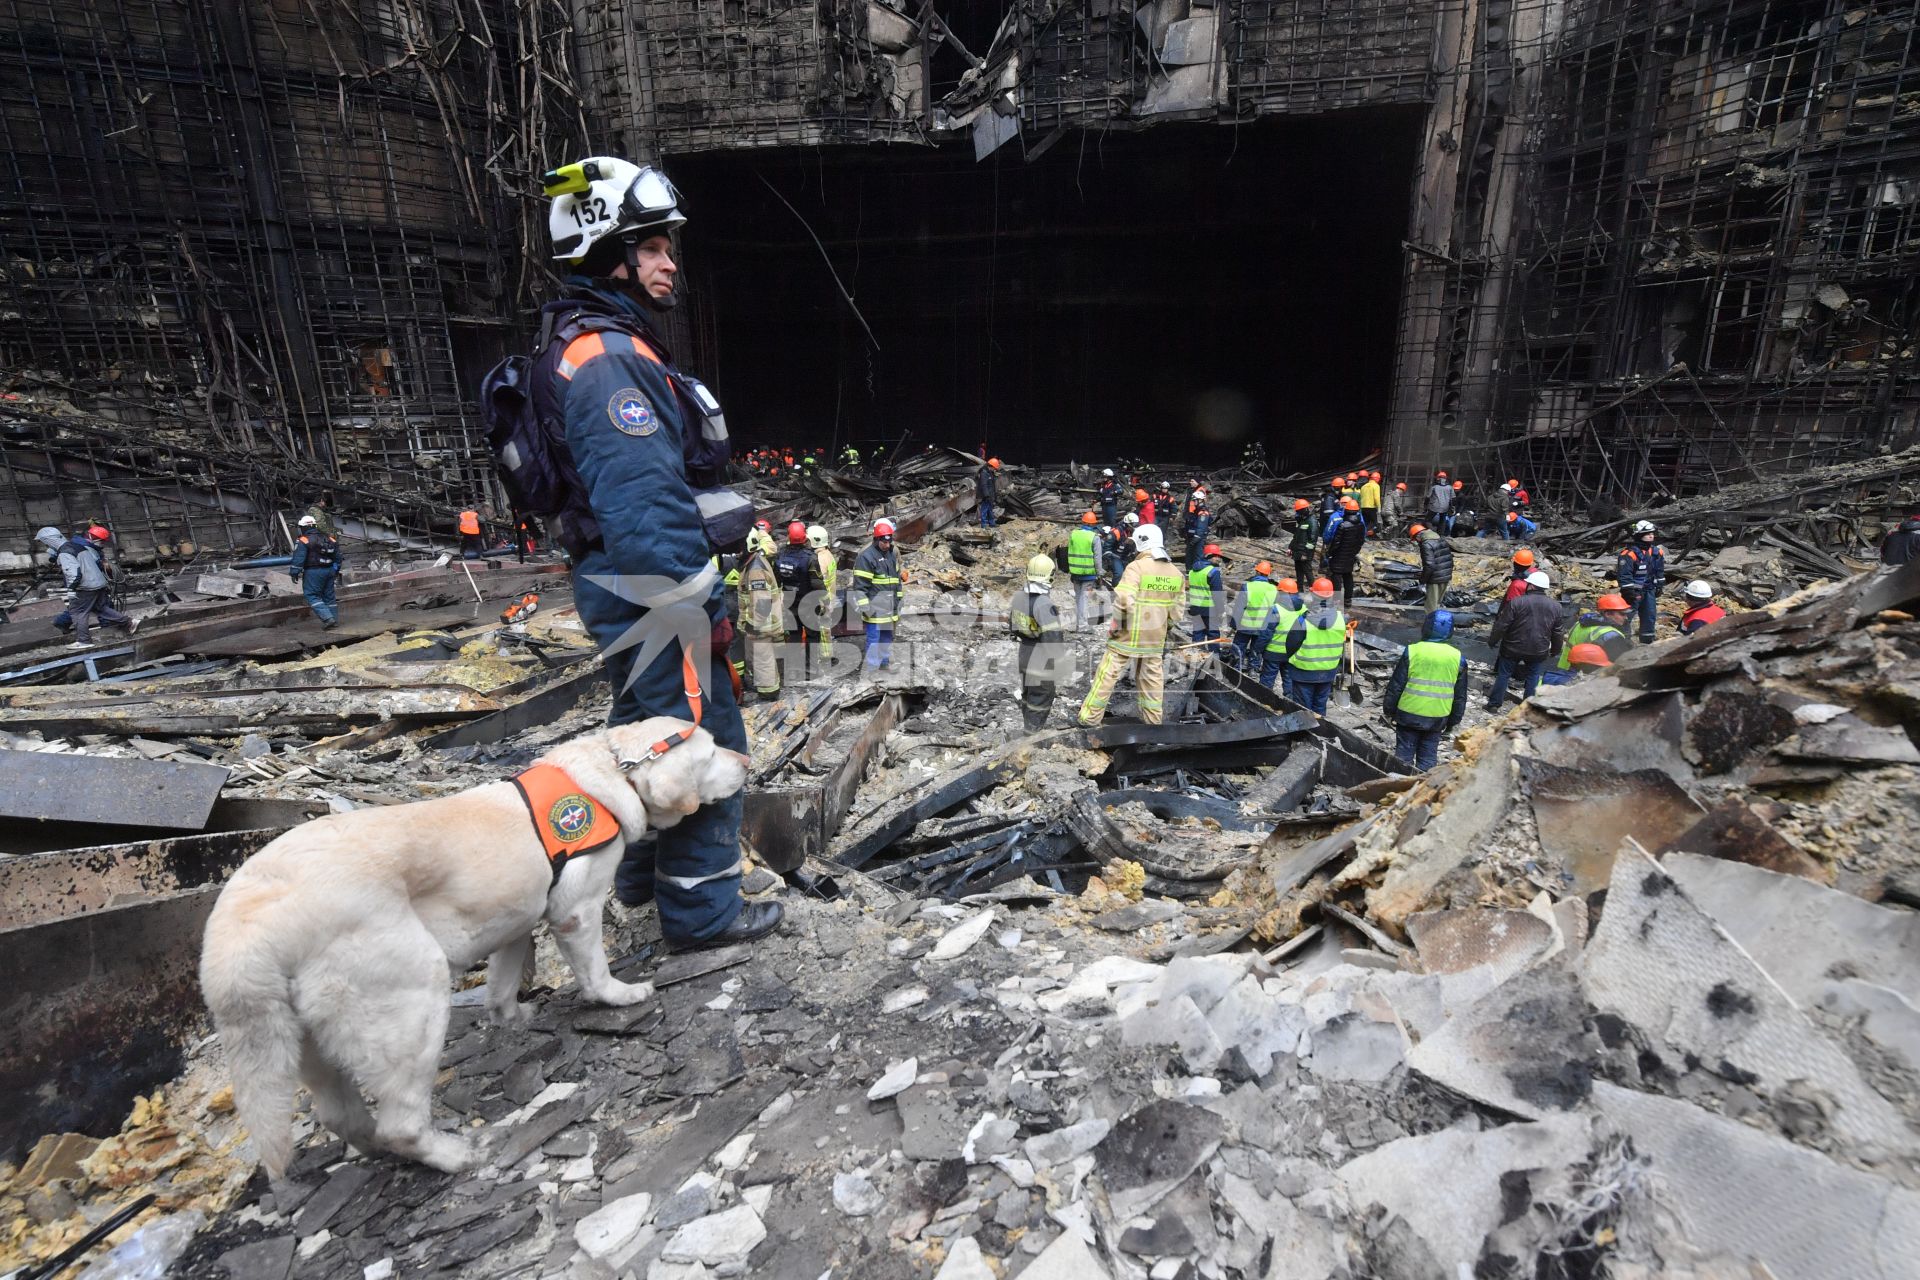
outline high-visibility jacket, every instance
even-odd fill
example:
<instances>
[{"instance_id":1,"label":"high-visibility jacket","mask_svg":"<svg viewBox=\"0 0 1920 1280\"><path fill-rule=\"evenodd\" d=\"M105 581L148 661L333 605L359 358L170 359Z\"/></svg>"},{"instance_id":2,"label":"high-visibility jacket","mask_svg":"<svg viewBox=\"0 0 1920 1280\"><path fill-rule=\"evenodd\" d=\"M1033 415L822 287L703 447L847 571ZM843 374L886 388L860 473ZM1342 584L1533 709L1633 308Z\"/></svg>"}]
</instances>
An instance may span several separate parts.
<instances>
[{"instance_id":1,"label":"high-visibility jacket","mask_svg":"<svg viewBox=\"0 0 1920 1280\"><path fill-rule=\"evenodd\" d=\"M1218 566L1204 565L1187 573L1187 603L1190 610L1210 612L1215 609L1222 584Z\"/></svg>"},{"instance_id":2,"label":"high-visibility jacket","mask_svg":"<svg viewBox=\"0 0 1920 1280\"><path fill-rule=\"evenodd\" d=\"M1074 528L1069 534L1067 558L1069 575L1077 580L1098 577L1097 535L1093 528L1085 525Z\"/></svg>"},{"instance_id":3,"label":"high-visibility jacket","mask_svg":"<svg viewBox=\"0 0 1920 1280\"><path fill-rule=\"evenodd\" d=\"M1346 642L1346 622L1343 613L1335 610L1331 626L1316 626L1310 619L1302 619L1305 633L1301 644L1288 663L1296 674L1325 672L1337 669L1341 662Z\"/></svg>"},{"instance_id":4,"label":"high-visibility jacket","mask_svg":"<svg viewBox=\"0 0 1920 1280\"><path fill-rule=\"evenodd\" d=\"M1274 626L1265 647L1265 651L1284 654L1288 637L1297 621L1307 613L1308 607L1303 601L1292 607L1283 603L1276 605L1274 613ZM1286 598L1299 601L1298 595Z\"/></svg>"},{"instance_id":5,"label":"high-visibility jacket","mask_svg":"<svg viewBox=\"0 0 1920 1280\"><path fill-rule=\"evenodd\" d=\"M857 556L853 571L856 587L856 606L864 622L890 625L898 621L901 580L896 550L881 551L877 545L870 545Z\"/></svg>"},{"instance_id":6,"label":"high-visibility jacket","mask_svg":"<svg viewBox=\"0 0 1920 1280\"><path fill-rule=\"evenodd\" d=\"M1453 711L1455 692L1463 657L1458 649L1439 641L1419 641L1407 647L1408 671L1406 682L1395 709L1414 715L1436 719L1446 719Z\"/></svg>"},{"instance_id":7,"label":"high-visibility jacket","mask_svg":"<svg viewBox=\"0 0 1920 1280\"><path fill-rule=\"evenodd\" d=\"M1279 596L1277 584L1263 576L1254 576L1244 585L1241 598L1240 614L1236 624L1239 630L1258 631L1265 627Z\"/></svg>"},{"instance_id":8,"label":"high-visibility jacket","mask_svg":"<svg viewBox=\"0 0 1920 1280\"><path fill-rule=\"evenodd\" d=\"M1363 509L1373 508L1377 509L1381 503L1381 488L1378 482L1370 480L1364 484L1360 486L1358 502Z\"/></svg>"},{"instance_id":9,"label":"high-visibility jacket","mask_svg":"<svg viewBox=\"0 0 1920 1280\"><path fill-rule=\"evenodd\" d=\"M1172 617L1184 601L1183 581L1178 570L1165 555L1142 552L1128 565L1115 589L1116 632L1109 640L1109 649L1125 656L1157 656L1163 653Z\"/></svg>"},{"instance_id":10,"label":"high-visibility jacket","mask_svg":"<svg viewBox=\"0 0 1920 1280\"><path fill-rule=\"evenodd\" d=\"M779 637L785 632L783 595L777 575L764 553L756 552L748 558L740 573L740 619L743 630L752 635L764 637Z\"/></svg>"},{"instance_id":11,"label":"high-visibility jacket","mask_svg":"<svg viewBox=\"0 0 1920 1280\"><path fill-rule=\"evenodd\" d=\"M1727 616L1723 608L1711 601L1707 604L1690 609L1684 613L1679 625L1682 634L1690 634Z\"/></svg>"},{"instance_id":12,"label":"high-visibility jacket","mask_svg":"<svg viewBox=\"0 0 1920 1280\"><path fill-rule=\"evenodd\" d=\"M837 581L838 568L836 556L830 548L816 548L820 580L825 591L831 596L834 592Z\"/></svg>"},{"instance_id":13,"label":"high-visibility jacket","mask_svg":"<svg viewBox=\"0 0 1920 1280\"><path fill-rule=\"evenodd\" d=\"M1595 643L1605 647L1609 640L1625 640L1622 632L1597 614L1587 614L1580 617L1570 632L1556 662L1556 668L1561 671L1571 671L1570 653L1575 646L1585 643Z\"/></svg>"},{"instance_id":14,"label":"high-visibility jacket","mask_svg":"<svg viewBox=\"0 0 1920 1280\"><path fill-rule=\"evenodd\" d=\"M481 531L480 519L477 511L469 509L461 512L459 516L458 530L463 535L479 535Z\"/></svg>"}]
</instances>

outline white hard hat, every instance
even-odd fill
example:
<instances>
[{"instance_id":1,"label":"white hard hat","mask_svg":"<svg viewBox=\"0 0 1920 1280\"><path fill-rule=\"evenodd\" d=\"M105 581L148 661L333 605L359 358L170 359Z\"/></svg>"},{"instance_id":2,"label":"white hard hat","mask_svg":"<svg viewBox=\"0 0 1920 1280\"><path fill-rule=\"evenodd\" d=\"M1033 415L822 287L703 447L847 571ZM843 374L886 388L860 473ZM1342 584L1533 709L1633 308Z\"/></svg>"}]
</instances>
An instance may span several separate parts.
<instances>
[{"instance_id":1,"label":"white hard hat","mask_svg":"<svg viewBox=\"0 0 1920 1280\"><path fill-rule=\"evenodd\" d=\"M1101 475L1106 478L1112 478L1114 474L1113 470L1109 468L1102 470Z\"/></svg>"},{"instance_id":2,"label":"white hard hat","mask_svg":"<svg viewBox=\"0 0 1920 1280\"><path fill-rule=\"evenodd\" d=\"M1142 524L1132 533L1132 541L1137 550L1145 552L1163 551L1164 543L1161 529L1156 524Z\"/></svg>"},{"instance_id":3,"label":"white hard hat","mask_svg":"<svg viewBox=\"0 0 1920 1280\"><path fill-rule=\"evenodd\" d=\"M1633 527L1633 534L1638 535L1657 532L1655 526L1651 521L1645 520L1640 520Z\"/></svg>"},{"instance_id":4,"label":"white hard hat","mask_svg":"<svg viewBox=\"0 0 1920 1280\"><path fill-rule=\"evenodd\" d=\"M1137 513L1129 512L1123 516L1123 523L1128 524L1137 524L1139 519Z\"/></svg>"},{"instance_id":5,"label":"white hard hat","mask_svg":"<svg viewBox=\"0 0 1920 1280\"><path fill-rule=\"evenodd\" d=\"M316 518L310 515L303 515L298 519L297 523L299 527L309 527L316 526L317 522Z\"/></svg>"},{"instance_id":6,"label":"white hard hat","mask_svg":"<svg viewBox=\"0 0 1920 1280\"><path fill-rule=\"evenodd\" d=\"M617 234L642 231L665 235L687 221L679 209L679 194L668 179L656 169L613 157L595 156L566 165L542 175L544 193L550 198L549 227L555 258L578 263L597 242Z\"/></svg>"},{"instance_id":7,"label":"white hard hat","mask_svg":"<svg viewBox=\"0 0 1920 1280\"><path fill-rule=\"evenodd\" d=\"M809 546L818 549L825 549L829 544L829 533L823 525L814 524L807 527L806 534L806 541Z\"/></svg>"},{"instance_id":8,"label":"white hard hat","mask_svg":"<svg viewBox=\"0 0 1920 1280\"><path fill-rule=\"evenodd\" d=\"M1538 569L1526 576L1526 582L1530 586L1545 590L1550 587L1550 579L1547 573Z\"/></svg>"},{"instance_id":9,"label":"white hard hat","mask_svg":"<svg viewBox=\"0 0 1920 1280\"><path fill-rule=\"evenodd\" d=\"M1684 589L1684 594L1690 598L1705 600L1710 600L1713 596L1713 588L1707 581L1695 579L1687 583Z\"/></svg>"}]
</instances>

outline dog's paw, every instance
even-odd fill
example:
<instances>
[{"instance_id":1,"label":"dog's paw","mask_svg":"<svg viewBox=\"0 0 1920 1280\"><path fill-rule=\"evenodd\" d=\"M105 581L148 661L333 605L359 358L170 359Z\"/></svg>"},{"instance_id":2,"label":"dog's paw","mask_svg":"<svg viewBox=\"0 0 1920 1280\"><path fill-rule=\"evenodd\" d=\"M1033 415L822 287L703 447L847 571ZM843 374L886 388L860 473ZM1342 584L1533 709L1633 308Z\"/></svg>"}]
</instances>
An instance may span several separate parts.
<instances>
[{"instance_id":1,"label":"dog's paw","mask_svg":"<svg viewBox=\"0 0 1920 1280\"><path fill-rule=\"evenodd\" d=\"M610 980L605 989L595 997L599 1002L611 1006L629 1006L641 1003L653 997L656 988L650 983L639 983L629 984Z\"/></svg>"},{"instance_id":2,"label":"dog's paw","mask_svg":"<svg viewBox=\"0 0 1920 1280\"><path fill-rule=\"evenodd\" d=\"M489 1021L494 1025L502 1027L520 1027L530 1024L534 1017L535 1009L531 1003L514 1001L501 1006L488 1006Z\"/></svg>"}]
</instances>

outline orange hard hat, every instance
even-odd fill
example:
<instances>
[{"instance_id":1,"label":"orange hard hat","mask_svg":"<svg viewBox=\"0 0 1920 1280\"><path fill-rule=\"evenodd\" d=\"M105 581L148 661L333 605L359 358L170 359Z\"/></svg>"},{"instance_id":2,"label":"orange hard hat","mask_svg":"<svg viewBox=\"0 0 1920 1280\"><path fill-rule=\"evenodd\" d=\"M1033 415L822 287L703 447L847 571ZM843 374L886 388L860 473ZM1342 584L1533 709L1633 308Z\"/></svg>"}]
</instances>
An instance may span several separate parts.
<instances>
[{"instance_id":1,"label":"orange hard hat","mask_svg":"<svg viewBox=\"0 0 1920 1280\"><path fill-rule=\"evenodd\" d=\"M1135 503L1143 503L1149 500L1149 494L1143 489L1136 489L1134 496Z\"/></svg>"},{"instance_id":2,"label":"orange hard hat","mask_svg":"<svg viewBox=\"0 0 1920 1280\"><path fill-rule=\"evenodd\" d=\"M1507 486L1517 489L1519 486L1519 481L1516 479L1510 479L1506 482Z\"/></svg>"},{"instance_id":3,"label":"orange hard hat","mask_svg":"<svg viewBox=\"0 0 1920 1280\"><path fill-rule=\"evenodd\" d=\"M1510 511L1506 515L1506 520L1509 522L1515 522L1518 518L1518 513Z\"/></svg>"},{"instance_id":4,"label":"orange hard hat","mask_svg":"<svg viewBox=\"0 0 1920 1280\"><path fill-rule=\"evenodd\" d=\"M1597 609L1603 612L1616 611L1624 612L1629 610L1630 606L1623 596L1617 593L1611 593L1600 596L1596 602Z\"/></svg>"},{"instance_id":5,"label":"orange hard hat","mask_svg":"<svg viewBox=\"0 0 1920 1280\"><path fill-rule=\"evenodd\" d=\"M1085 511L1080 519L1082 524L1089 525L1093 525L1097 523L1097 518L1094 512L1090 511Z\"/></svg>"},{"instance_id":6,"label":"orange hard hat","mask_svg":"<svg viewBox=\"0 0 1920 1280\"><path fill-rule=\"evenodd\" d=\"M1464 486L1463 481L1455 480L1452 484L1452 488L1457 491L1462 490Z\"/></svg>"},{"instance_id":7,"label":"orange hard hat","mask_svg":"<svg viewBox=\"0 0 1920 1280\"><path fill-rule=\"evenodd\" d=\"M1210 544L1203 546L1203 555L1209 557L1223 555L1221 548L1216 544Z\"/></svg>"},{"instance_id":8,"label":"orange hard hat","mask_svg":"<svg viewBox=\"0 0 1920 1280\"><path fill-rule=\"evenodd\" d=\"M1406 491L1407 487L1406 483L1400 482L1395 485L1396 491Z\"/></svg>"},{"instance_id":9,"label":"orange hard hat","mask_svg":"<svg viewBox=\"0 0 1920 1280\"><path fill-rule=\"evenodd\" d=\"M1270 562L1265 560L1261 560L1254 565L1253 570L1256 575L1271 575L1272 571L1272 566Z\"/></svg>"},{"instance_id":10,"label":"orange hard hat","mask_svg":"<svg viewBox=\"0 0 1920 1280\"><path fill-rule=\"evenodd\" d=\"M1448 472L1444 470L1438 470L1436 473L1436 479L1444 480L1448 478Z\"/></svg>"},{"instance_id":11,"label":"orange hard hat","mask_svg":"<svg viewBox=\"0 0 1920 1280\"><path fill-rule=\"evenodd\" d=\"M1293 505L1293 510L1298 511L1309 509L1311 505L1306 499L1295 499Z\"/></svg>"},{"instance_id":12,"label":"orange hard hat","mask_svg":"<svg viewBox=\"0 0 1920 1280\"><path fill-rule=\"evenodd\" d=\"M1523 548L1515 552L1511 560L1515 565L1532 568L1535 564L1535 557L1531 551Z\"/></svg>"},{"instance_id":13,"label":"orange hard hat","mask_svg":"<svg viewBox=\"0 0 1920 1280\"><path fill-rule=\"evenodd\" d=\"M1333 583L1328 579L1323 577L1317 579L1312 583L1311 592L1315 596L1323 598L1331 598L1334 593Z\"/></svg>"},{"instance_id":14,"label":"orange hard hat","mask_svg":"<svg viewBox=\"0 0 1920 1280\"><path fill-rule=\"evenodd\" d=\"M1587 642L1572 647L1568 655L1568 661L1571 666L1602 667L1611 665L1610 659L1603 648L1598 644Z\"/></svg>"},{"instance_id":15,"label":"orange hard hat","mask_svg":"<svg viewBox=\"0 0 1920 1280\"><path fill-rule=\"evenodd\" d=\"M1299 590L1298 582L1293 578L1289 577L1280 579L1276 585L1279 591L1284 594L1298 594Z\"/></svg>"},{"instance_id":16,"label":"orange hard hat","mask_svg":"<svg viewBox=\"0 0 1920 1280\"><path fill-rule=\"evenodd\" d=\"M1427 526L1419 523L1413 523L1408 530L1408 536L1411 538L1417 538L1422 532L1426 531Z\"/></svg>"},{"instance_id":17,"label":"orange hard hat","mask_svg":"<svg viewBox=\"0 0 1920 1280\"><path fill-rule=\"evenodd\" d=\"M1382 479L1382 473L1376 471L1370 472L1370 479L1374 481L1378 481Z\"/></svg>"},{"instance_id":18,"label":"orange hard hat","mask_svg":"<svg viewBox=\"0 0 1920 1280\"><path fill-rule=\"evenodd\" d=\"M1342 478L1336 477L1330 480L1330 486L1337 488L1341 487L1343 483Z\"/></svg>"},{"instance_id":19,"label":"orange hard hat","mask_svg":"<svg viewBox=\"0 0 1920 1280\"><path fill-rule=\"evenodd\" d=\"M997 470L1001 468L1001 461L996 457L988 458L987 465L991 468Z\"/></svg>"},{"instance_id":20,"label":"orange hard hat","mask_svg":"<svg viewBox=\"0 0 1920 1280\"><path fill-rule=\"evenodd\" d=\"M1358 511L1360 507L1356 499L1348 498L1342 501L1342 509L1348 511Z\"/></svg>"}]
</instances>

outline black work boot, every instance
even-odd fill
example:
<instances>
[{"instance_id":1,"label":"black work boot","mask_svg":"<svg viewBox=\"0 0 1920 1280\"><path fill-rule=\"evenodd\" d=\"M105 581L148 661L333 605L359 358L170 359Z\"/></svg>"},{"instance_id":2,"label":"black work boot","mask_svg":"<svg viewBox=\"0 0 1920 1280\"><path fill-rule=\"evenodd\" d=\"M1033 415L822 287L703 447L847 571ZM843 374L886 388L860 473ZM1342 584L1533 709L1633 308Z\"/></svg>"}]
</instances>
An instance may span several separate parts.
<instances>
[{"instance_id":1,"label":"black work boot","mask_svg":"<svg viewBox=\"0 0 1920 1280\"><path fill-rule=\"evenodd\" d=\"M669 941L670 947L675 953L719 948L752 941L769 934L780 925L784 917L784 907L778 902L748 901L730 925L712 937L696 942Z\"/></svg>"}]
</instances>

